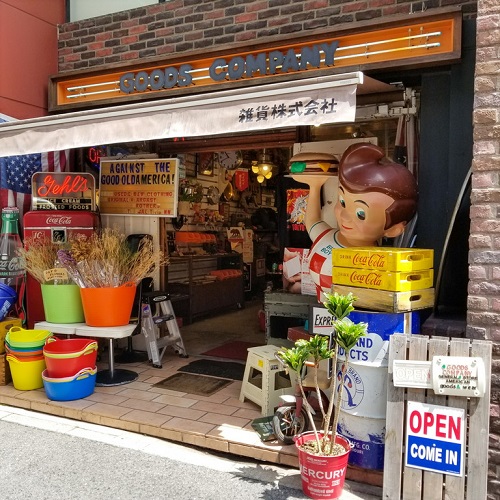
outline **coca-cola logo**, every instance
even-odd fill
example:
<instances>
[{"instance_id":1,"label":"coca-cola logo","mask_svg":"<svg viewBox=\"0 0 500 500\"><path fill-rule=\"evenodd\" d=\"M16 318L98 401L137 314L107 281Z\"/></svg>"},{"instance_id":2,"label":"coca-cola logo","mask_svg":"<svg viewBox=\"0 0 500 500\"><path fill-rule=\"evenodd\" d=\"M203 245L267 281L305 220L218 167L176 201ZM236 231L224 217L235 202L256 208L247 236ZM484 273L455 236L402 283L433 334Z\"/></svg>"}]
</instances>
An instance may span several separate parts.
<instances>
[{"instance_id":1,"label":"coca-cola logo","mask_svg":"<svg viewBox=\"0 0 500 500\"><path fill-rule=\"evenodd\" d=\"M46 218L46 225L71 225L72 218L68 216L50 216Z\"/></svg>"},{"instance_id":2,"label":"coca-cola logo","mask_svg":"<svg viewBox=\"0 0 500 500\"><path fill-rule=\"evenodd\" d=\"M357 253L353 256L353 265L361 265L366 267L375 268L385 268L386 262L385 255L381 254L364 255Z\"/></svg>"},{"instance_id":3,"label":"coca-cola logo","mask_svg":"<svg viewBox=\"0 0 500 500\"><path fill-rule=\"evenodd\" d=\"M22 259L18 257L14 257L10 260L3 261L5 260L0 261L0 271L15 272L20 271L24 271L24 268Z\"/></svg>"},{"instance_id":4,"label":"coca-cola logo","mask_svg":"<svg viewBox=\"0 0 500 500\"><path fill-rule=\"evenodd\" d=\"M351 283L356 283L363 284L371 286L380 286L382 283L382 276L378 273L373 272L366 274L359 273L356 270L351 273L350 278Z\"/></svg>"}]
</instances>

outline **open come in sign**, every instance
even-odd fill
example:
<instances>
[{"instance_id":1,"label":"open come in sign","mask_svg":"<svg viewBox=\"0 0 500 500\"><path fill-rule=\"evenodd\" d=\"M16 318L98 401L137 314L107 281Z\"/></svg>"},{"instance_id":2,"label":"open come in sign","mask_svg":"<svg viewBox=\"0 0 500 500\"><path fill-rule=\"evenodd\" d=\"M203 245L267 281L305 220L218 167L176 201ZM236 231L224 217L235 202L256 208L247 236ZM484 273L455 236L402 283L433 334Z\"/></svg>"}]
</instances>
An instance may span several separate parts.
<instances>
[{"instance_id":1,"label":"open come in sign","mask_svg":"<svg viewBox=\"0 0 500 500\"><path fill-rule=\"evenodd\" d=\"M445 407L416 402L408 401L407 406L406 437L405 464L407 466L450 475L462 476L464 468L465 424L465 409Z\"/></svg>"}]
</instances>

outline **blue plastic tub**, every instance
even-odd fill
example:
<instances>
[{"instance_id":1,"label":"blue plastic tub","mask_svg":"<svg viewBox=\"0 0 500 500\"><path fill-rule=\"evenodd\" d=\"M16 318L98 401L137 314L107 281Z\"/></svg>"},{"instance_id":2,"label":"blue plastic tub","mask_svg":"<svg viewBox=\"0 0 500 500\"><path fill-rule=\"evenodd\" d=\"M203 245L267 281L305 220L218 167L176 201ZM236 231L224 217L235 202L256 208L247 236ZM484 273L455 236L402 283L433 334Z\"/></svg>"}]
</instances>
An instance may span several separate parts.
<instances>
[{"instance_id":1,"label":"blue plastic tub","mask_svg":"<svg viewBox=\"0 0 500 500\"><path fill-rule=\"evenodd\" d=\"M89 368L81 369L78 373L71 377L57 378L49 377L46 369L42 373L42 377L44 388L48 398L55 401L70 401L84 398L90 395L94 392L96 379L97 367Z\"/></svg>"}]
</instances>

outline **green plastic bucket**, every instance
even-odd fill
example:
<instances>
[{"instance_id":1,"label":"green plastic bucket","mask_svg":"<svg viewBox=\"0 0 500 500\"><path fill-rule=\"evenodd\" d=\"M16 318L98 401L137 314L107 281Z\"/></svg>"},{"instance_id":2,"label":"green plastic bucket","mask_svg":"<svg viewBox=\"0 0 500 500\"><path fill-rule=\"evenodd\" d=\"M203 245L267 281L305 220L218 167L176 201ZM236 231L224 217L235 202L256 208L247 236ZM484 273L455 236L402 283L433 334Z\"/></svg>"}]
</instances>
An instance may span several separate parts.
<instances>
[{"instance_id":1,"label":"green plastic bucket","mask_svg":"<svg viewBox=\"0 0 500 500\"><path fill-rule=\"evenodd\" d=\"M41 288L46 322L67 324L72 323L80 323L85 321L79 286L73 284L67 285L60 285L42 284Z\"/></svg>"}]
</instances>

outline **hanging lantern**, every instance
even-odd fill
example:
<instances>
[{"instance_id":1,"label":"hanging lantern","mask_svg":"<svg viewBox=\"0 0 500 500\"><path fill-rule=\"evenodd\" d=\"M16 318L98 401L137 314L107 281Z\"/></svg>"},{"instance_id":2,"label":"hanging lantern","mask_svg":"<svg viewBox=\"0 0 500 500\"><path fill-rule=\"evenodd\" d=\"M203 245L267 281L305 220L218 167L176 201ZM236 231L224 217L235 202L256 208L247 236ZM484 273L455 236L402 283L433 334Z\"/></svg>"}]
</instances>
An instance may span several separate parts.
<instances>
[{"instance_id":1,"label":"hanging lantern","mask_svg":"<svg viewBox=\"0 0 500 500\"><path fill-rule=\"evenodd\" d=\"M262 153L258 157L257 161L252 163L252 172L257 174L257 181L260 183L265 182L263 181L272 177L274 165L269 154L267 154L265 148Z\"/></svg>"}]
</instances>

